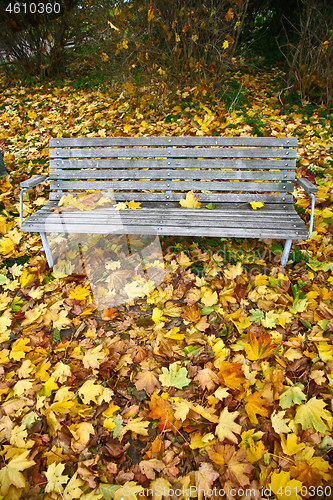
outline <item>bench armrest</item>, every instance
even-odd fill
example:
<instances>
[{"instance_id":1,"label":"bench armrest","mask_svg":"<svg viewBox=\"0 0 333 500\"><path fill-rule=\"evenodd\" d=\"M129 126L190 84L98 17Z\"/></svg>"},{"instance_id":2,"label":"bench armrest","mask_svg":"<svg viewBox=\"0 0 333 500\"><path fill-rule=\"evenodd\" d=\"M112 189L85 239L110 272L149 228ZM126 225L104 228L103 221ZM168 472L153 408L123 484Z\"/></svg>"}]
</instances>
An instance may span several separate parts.
<instances>
[{"instance_id":1,"label":"bench armrest","mask_svg":"<svg viewBox=\"0 0 333 500\"><path fill-rule=\"evenodd\" d=\"M297 184L307 192L311 197L311 206L310 221L308 233L308 238L311 238L312 233L313 229L314 217L315 201L315 197L314 193L317 193L318 189L318 188L307 179L301 178L297 178L299 179L296 179Z\"/></svg>"},{"instance_id":2,"label":"bench armrest","mask_svg":"<svg viewBox=\"0 0 333 500\"><path fill-rule=\"evenodd\" d=\"M20 192L20 203L19 205L20 209L19 213L20 225L20 229L23 223L23 196L24 192L36 186L49 179L47 175L37 175L20 183L20 187L22 188Z\"/></svg>"},{"instance_id":3,"label":"bench armrest","mask_svg":"<svg viewBox=\"0 0 333 500\"><path fill-rule=\"evenodd\" d=\"M311 183L308 179L302 178L297 178L296 180L297 184L305 190L308 194L313 193L317 193L318 189L318 187Z\"/></svg>"},{"instance_id":4,"label":"bench armrest","mask_svg":"<svg viewBox=\"0 0 333 500\"><path fill-rule=\"evenodd\" d=\"M38 175L31 177L31 178L21 182L20 185L21 188L25 188L29 189L32 188L45 181L48 177L47 175Z\"/></svg>"}]
</instances>

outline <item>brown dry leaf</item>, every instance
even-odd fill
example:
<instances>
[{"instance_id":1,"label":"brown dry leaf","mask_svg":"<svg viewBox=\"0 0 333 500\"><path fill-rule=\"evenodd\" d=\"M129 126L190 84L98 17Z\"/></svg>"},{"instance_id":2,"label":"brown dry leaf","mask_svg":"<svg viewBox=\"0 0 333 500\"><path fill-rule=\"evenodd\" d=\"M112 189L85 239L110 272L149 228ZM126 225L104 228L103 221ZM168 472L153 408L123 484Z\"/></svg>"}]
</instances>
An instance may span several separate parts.
<instances>
[{"instance_id":1,"label":"brown dry leaf","mask_svg":"<svg viewBox=\"0 0 333 500\"><path fill-rule=\"evenodd\" d=\"M198 471L195 471L195 483L197 488L198 494L198 500L202 500L204 496L207 496L208 490L211 490L214 482L221 475L215 471L211 463L202 462L200 466Z\"/></svg>"},{"instance_id":2,"label":"brown dry leaf","mask_svg":"<svg viewBox=\"0 0 333 500\"><path fill-rule=\"evenodd\" d=\"M219 379L217 375L208 367L206 367L198 372L198 373L194 379L194 381L197 381L201 389L203 390L207 389L209 391L213 391L218 384L219 386Z\"/></svg>"},{"instance_id":3,"label":"brown dry leaf","mask_svg":"<svg viewBox=\"0 0 333 500\"><path fill-rule=\"evenodd\" d=\"M241 449L236 452L235 447L231 445L225 452L224 458L225 460L225 464L227 467L226 478L227 478L243 487L250 484L250 476L254 468L252 464L251 464L246 461L247 451Z\"/></svg>"},{"instance_id":4,"label":"brown dry leaf","mask_svg":"<svg viewBox=\"0 0 333 500\"><path fill-rule=\"evenodd\" d=\"M136 377L135 386L137 390L145 390L145 391L148 395L152 395L154 393L155 389L159 389L161 386L160 382L159 382L157 374L153 371L147 370L147 369L139 372Z\"/></svg>"}]
</instances>

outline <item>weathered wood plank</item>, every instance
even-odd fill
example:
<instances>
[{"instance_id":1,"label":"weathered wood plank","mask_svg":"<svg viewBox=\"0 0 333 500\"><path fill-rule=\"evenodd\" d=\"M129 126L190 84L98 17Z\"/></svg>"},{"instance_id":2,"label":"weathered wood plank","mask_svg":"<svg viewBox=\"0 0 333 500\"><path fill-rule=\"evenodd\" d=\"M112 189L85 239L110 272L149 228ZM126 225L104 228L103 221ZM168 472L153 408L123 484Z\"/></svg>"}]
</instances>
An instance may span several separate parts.
<instances>
[{"instance_id":1,"label":"weathered wood plank","mask_svg":"<svg viewBox=\"0 0 333 500\"><path fill-rule=\"evenodd\" d=\"M32 224L24 223L22 227L22 231L33 232L48 232L94 234L134 234L182 236L224 237L259 238L290 239L300 239L307 238L307 231L280 229L282 230L266 229L259 229L255 227L249 228L223 228L211 228L199 226L194 226L190 228L163 226L142 226L138 224L130 226L120 225L107 228L104 224L100 225L94 223L90 225L66 224Z\"/></svg>"},{"instance_id":2,"label":"weathered wood plank","mask_svg":"<svg viewBox=\"0 0 333 500\"><path fill-rule=\"evenodd\" d=\"M185 159L178 159L174 158L164 159L134 159L136 158L128 159L62 159L50 160L50 169L82 169L95 168L99 169L120 168L135 168L139 169L144 168L154 169L159 168L187 168L208 169L213 168L220 169L224 168L231 169L276 169L287 170L296 169L296 160L264 159L260 160L238 159L234 160L224 159L212 159L208 158L203 160L193 158Z\"/></svg>"},{"instance_id":3,"label":"weathered wood plank","mask_svg":"<svg viewBox=\"0 0 333 500\"><path fill-rule=\"evenodd\" d=\"M63 138L52 138L49 143L50 148L65 147L89 147L126 146L130 145L137 146L199 146L248 146L297 147L297 138L293 137L246 137L240 136L234 137L188 136L173 136L169 137L153 136L148 137L107 137L103 138L97 137Z\"/></svg>"},{"instance_id":4,"label":"weathered wood plank","mask_svg":"<svg viewBox=\"0 0 333 500\"><path fill-rule=\"evenodd\" d=\"M141 206L137 213L141 217L162 216L168 215L170 217L181 217L199 213L200 217L219 218L229 217L237 218L242 217L260 219L273 218L275 221L277 217L300 220L300 219L292 204L287 204L284 209L281 205L266 204L259 210L253 210L249 204L225 204L217 203L213 210L206 209L204 205L199 209L186 209L175 206L168 205L168 206L152 203L147 203L146 206ZM110 207L92 209L92 212L97 209L99 214L107 214L114 211L119 212L115 210L115 204ZM50 205L46 205L36 212L36 214L44 213L48 214L53 213L50 209ZM121 215L126 216L134 213L130 210L120 211ZM52 202L52 207L57 206L57 202ZM87 213L87 210L82 213Z\"/></svg>"},{"instance_id":5,"label":"weathered wood plank","mask_svg":"<svg viewBox=\"0 0 333 500\"><path fill-rule=\"evenodd\" d=\"M241 218L225 217L223 221L214 218L197 216L169 217L168 214L158 216L144 217L140 214L112 214L101 214L95 211L82 214L74 213L57 214L45 213L30 218L26 223L65 224L92 225L90 224L104 225L108 227L114 225L129 225L156 226L161 224L165 227L171 228L175 226L184 227L191 227L201 225L205 227L228 228L237 226L242 228L269 228L275 231L280 229L301 230L304 228L304 224L300 219L296 220L280 219L278 221L271 218L262 219L248 218L244 216Z\"/></svg>"},{"instance_id":6,"label":"weathered wood plank","mask_svg":"<svg viewBox=\"0 0 333 500\"><path fill-rule=\"evenodd\" d=\"M177 148L127 148L123 149L119 148L71 149L60 149L50 149L49 154L50 158L113 158L111 157L121 158L213 158L296 158L297 154L297 149L251 148Z\"/></svg>"},{"instance_id":7,"label":"weathered wood plank","mask_svg":"<svg viewBox=\"0 0 333 500\"><path fill-rule=\"evenodd\" d=\"M295 181L295 172L263 171L234 171L226 170L206 171L173 169L172 171L160 170L131 170L110 170L97 170L93 171L87 170L82 170L50 171L49 178L59 180L78 179L82 180L93 179L156 179L184 179L225 180L252 180L257 181L261 180L272 181Z\"/></svg>"},{"instance_id":8,"label":"weathered wood plank","mask_svg":"<svg viewBox=\"0 0 333 500\"><path fill-rule=\"evenodd\" d=\"M266 203L274 203L282 205L285 203L293 203L293 196L288 194L282 194L244 193L215 193L209 192L207 193L199 193L199 202L221 202L238 203L254 201L260 201ZM185 197L185 193L176 193L140 192L136 193L122 192L115 192L109 193L106 191L104 195L110 195L118 201L125 201L131 199L142 202L146 201L150 201L154 202L158 201L162 202L179 202L180 199ZM59 200L63 193L50 192L50 200Z\"/></svg>"},{"instance_id":9,"label":"weathered wood plank","mask_svg":"<svg viewBox=\"0 0 333 500\"><path fill-rule=\"evenodd\" d=\"M60 181L50 181L50 189L75 189L79 190L108 189L116 189L129 191L132 190L183 190L187 191L192 190L227 191L252 191L275 192L283 191L288 192L293 192L294 188L294 184L290 182L246 182L248 181L240 182L229 182L181 181L97 181Z\"/></svg>"}]
</instances>

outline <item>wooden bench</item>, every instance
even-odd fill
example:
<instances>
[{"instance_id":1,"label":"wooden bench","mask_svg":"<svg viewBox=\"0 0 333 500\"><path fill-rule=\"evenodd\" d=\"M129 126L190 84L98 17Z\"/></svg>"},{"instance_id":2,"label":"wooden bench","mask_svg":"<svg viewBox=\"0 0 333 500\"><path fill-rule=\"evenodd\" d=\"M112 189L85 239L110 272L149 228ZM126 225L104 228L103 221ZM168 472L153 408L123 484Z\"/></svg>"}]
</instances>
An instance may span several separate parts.
<instances>
[{"instance_id":1,"label":"wooden bench","mask_svg":"<svg viewBox=\"0 0 333 500\"><path fill-rule=\"evenodd\" d=\"M293 239L304 240L311 235L313 222L315 186L305 179L297 179L298 184L312 197L310 226L308 231L294 208L292 193L294 189L297 148L297 138L252 137L85 137L81 138L54 138L50 140L50 165L49 176L35 176L21 183L20 212L20 225L22 232L40 232L49 266L53 266L52 256L47 243L46 233L54 232L65 233L135 234L282 239L286 240L281 263L285 267ZM65 213L53 213L49 207L56 207L64 192L81 193L88 190L102 190L105 196L113 196L116 202L134 200L142 203L142 209L118 211L113 207ZM23 222L22 216L23 192L50 178L50 195L47 204ZM178 201L186 196L188 190L197 193L202 204L200 209L182 209ZM264 207L254 211L249 203L253 201L264 202ZM213 211L204 207L209 203L215 204Z\"/></svg>"}]
</instances>

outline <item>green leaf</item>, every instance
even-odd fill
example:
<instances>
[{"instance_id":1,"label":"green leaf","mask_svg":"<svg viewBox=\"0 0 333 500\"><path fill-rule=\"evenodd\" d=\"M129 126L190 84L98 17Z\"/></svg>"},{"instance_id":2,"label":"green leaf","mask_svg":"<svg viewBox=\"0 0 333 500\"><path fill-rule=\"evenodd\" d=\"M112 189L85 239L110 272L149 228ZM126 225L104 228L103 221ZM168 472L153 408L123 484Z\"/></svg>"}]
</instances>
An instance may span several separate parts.
<instances>
[{"instance_id":1,"label":"green leaf","mask_svg":"<svg viewBox=\"0 0 333 500\"><path fill-rule=\"evenodd\" d=\"M21 307L22 307L23 301L20 297L14 297L14 298L10 306L12 310L13 311L15 312L20 311Z\"/></svg>"},{"instance_id":2,"label":"green leaf","mask_svg":"<svg viewBox=\"0 0 333 500\"><path fill-rule=\"evenodd\" d=\"M209 315L209 314L217 309L218 309L219 306L217 304L210 307L209 306L205 306L201 308L201 315Z\"/></svg>"},{"instance_id":3,"label":"green leaf","mask_svg":"<svg viewBox=\"0 0 333 500\"><path fill-rule=\"evenodd\" d=\"M97 491L98 494L102 494L104 499L107 500L113 500L115 495L116 491L122 487L119 485L103 484L101 483Z\"/></svg>"},{"instance_id":4,"label":"green leaf","mask_svg":"<svg viewBox=\"0 0 333 500\"><path fill-rule=\"evenodd\" d=\"M299 297L299 295L298 288L296 284L291 284L291 287L293 295L295 301L298 301Z\"/></svg>"},{"instance_id":5,"label":"green leaf","mask_svg":"<svg viewBox=\"0 0 333 500\"><path fill-rule=\"evenodd\" d=\"M162 367L162 374L158 376L160 381L164 387L174 387L180 389L190 384L191 379L187 378L187 371L185 367L181 367L178 371L178 365L176 361L169 366L169 369Z\"/></svg>"},{"instance_id":6,"label":"green leaf","mask_svg":"<svg viewBox=\"0 0 333 500\"><path fill-rule=\"evenodd\" d=\"M286 391L283 392L280 396L280 406L284 409L289 408L294 404L300 405L306 398L305 394L302 391L300 387L296 386L291 386L293 387L288 387Z\"/></svg>"},{"instance_id":7,"label":"green leaf","mask_svg":"<svg viewBox=\"0 0 333 500\"><path fill-rule=\"evenodd\" d=\"M188 354L195 351L198 347L199 346L195 346L191 345L190 346L186 346L184 349L184 351L187 355Z\"/></svg>"},{"instance_id":8,"label":"green leaf","mask_svg":"<svg viewBox=\"0 0 333 500\"><path fill-rule=\"evenodd\" d=\"M1 274L0 275L0 285L8 285L6 284L10 283L10 281L5 275Z\"/></svg>"},{"instance_id":9,"label":"green leaf","mask_svg":"<svg viewBox=\"0 0 333 500\"><path fill-rule=\"evenodd\" d=\"M264 316L264 312L258 309L251 309L250 311L251 315L249 318L250 321L258 322L259 323Z\"/></svg>"},{"instance_id":10,"label":"green leaf","mask_svg":"<svg viewBox=\"0 0 333 500\"><path fill-rule=\"evenodd\" d=\"M115 424L115 426L112 430L114 440L115 439L117 438L119 434L122 429L122 424L123 420L121 415L117 415L113 417L113 421Z\"/></svg>"},{"instance_id":11,"label":"green leaf","mask_svg":"<svg viewBox=\"0 0 333 500\"><path fill-rule=\"evenodd\" d=\"M215 204L211 203L208 204L204 207L208 209L210 210L213 210L215 208Z\"/></svg>"}]
</instances>

